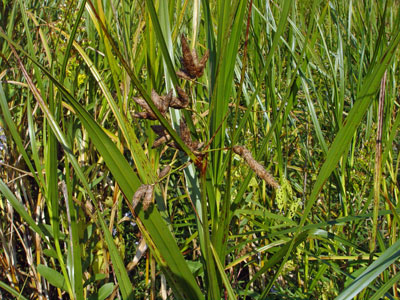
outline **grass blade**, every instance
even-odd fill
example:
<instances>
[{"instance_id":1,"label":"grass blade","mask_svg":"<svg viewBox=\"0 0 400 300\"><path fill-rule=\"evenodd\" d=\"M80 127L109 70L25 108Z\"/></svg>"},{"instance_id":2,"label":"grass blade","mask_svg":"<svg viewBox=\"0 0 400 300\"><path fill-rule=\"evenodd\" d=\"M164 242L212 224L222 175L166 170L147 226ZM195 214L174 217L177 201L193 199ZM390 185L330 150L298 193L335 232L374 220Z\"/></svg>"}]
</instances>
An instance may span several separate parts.
<instances>
[{"instance_id":1,"label":"grass blade","mask_svg":"<svg viewBox=\"0 0 400 300\"><path fill-rule=\"evenodd\" d=\"M350 284L335 300L342 300L353 299L357 295L365 288L383 272L387 268L397 260L400 258L400 240L399 240L381 254L379 258L375 261Z\"/></svg>"}]
</instances>

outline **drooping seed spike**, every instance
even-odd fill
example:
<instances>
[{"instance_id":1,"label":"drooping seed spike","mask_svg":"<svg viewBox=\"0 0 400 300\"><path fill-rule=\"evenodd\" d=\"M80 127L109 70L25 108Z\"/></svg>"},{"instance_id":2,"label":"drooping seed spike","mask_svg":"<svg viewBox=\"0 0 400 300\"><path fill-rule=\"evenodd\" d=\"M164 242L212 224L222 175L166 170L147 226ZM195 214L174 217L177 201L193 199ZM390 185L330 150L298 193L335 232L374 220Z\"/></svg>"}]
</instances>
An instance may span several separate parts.
<instances>
[{"instance_id":1,"label":"drooping seed spike","mask_svg":"<svg viewBox=\"0 0 400 300\"><path fill-rule=\"evenodd\" d=\"M272 175L266 171L264 167L254 159L250 151L246 148L242 146L234 146L233 149L234 152L242 157L252 170L269 185L275 189L279 188L279 185Z\"/></svg>"}]
</instances>

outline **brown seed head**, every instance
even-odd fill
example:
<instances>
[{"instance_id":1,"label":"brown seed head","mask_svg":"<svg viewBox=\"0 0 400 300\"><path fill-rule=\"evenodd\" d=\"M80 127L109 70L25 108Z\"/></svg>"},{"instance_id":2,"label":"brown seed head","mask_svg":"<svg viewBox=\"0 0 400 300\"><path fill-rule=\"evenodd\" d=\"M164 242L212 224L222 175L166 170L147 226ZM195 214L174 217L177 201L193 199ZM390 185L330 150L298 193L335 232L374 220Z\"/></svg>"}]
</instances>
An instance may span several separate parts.
<instances>
[{"instance_id":1,"label":"brown seed head","mask_svg":"<svg viewBox=\"0 0 400 300\"><path fill-rule=\"evenodd\" d=\"M267 172L263 166L254 159L250 151L246 148L242 146L234 146L233 149L234 152L242 157L253 171L269 185L274 188L276 189L280 186L279 185L271 174Z\"/></svg>"},{"instance_id":2,"label":"brown seed head","mask_svg":"<svg viewBox=\"0 0 400 300\"><path fill-rule=\"evenodd\" d=\"M152 202L154 189L154 185L142 184L137 190L134 195L132 201L132 206L134 210L136 206L137 206L142 199L143 199L143 210L146 211Z\"/></svg>"},{"instance_id":3,"label":"brown seed head","mask_svg":"<svg viewBox=\"0 0 400 300\"><path fill-rule=\"evenodd\" d=\"M176 89L178 96L178 98L173 97L171 100L170 104L170 108L171 107L178 109L186 108L188 106L189 102L189 98L184 90L177 86Z\"/></svg>"},{"instance_id":4,"label":"brown seed head","mask_svg":"<svg viewBox=\"0 0 400 300\"><path fill-rule=\"evenodd\" d=\"M208 49L200 61L199 62L197 54L195 50L190 51L190 49L186 39L182 33L181 37L181 41L182 51L183 56L181 60L182 65L182 69L175 74L180 77L187 80L192 80L202 76L203 75L205 66L209 56Z\"/></svg>"}]
</instances>

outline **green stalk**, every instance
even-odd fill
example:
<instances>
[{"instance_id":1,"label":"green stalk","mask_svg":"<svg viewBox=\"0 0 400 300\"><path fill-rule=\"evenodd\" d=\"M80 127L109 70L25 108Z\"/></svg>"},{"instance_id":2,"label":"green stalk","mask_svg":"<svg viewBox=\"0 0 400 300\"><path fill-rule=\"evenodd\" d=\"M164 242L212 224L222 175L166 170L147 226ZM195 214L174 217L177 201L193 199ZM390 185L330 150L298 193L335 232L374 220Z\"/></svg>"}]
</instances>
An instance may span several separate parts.
<instances>
[{"instance_id":1,"label":"green stalk","mask_svg":"<svg viewBox=\"0 0 400 300\"><path fill-rule=\"evenodd\" d=\"M378 123L376 143L375 161L374 180L374 197L373 220L373 226L372 237L370 241L370 251L372 254L375 250L378 227L378 219L380 191L381 173L382 151L382 132L383 118L385 97L386 83L386 72L385 72L381 81L381 85L379 98L378 117Z\"/></svg>"},{"instance_id":2,"label":"green stalk","mask_svg":"<svg viewBox=\"0 0 400 300\"><path fill-rule=\"evenodd\" d=\"M204 249L202 249L203 255L203 259L206 264L207 287L208 299L220 299L220 290L219 288L215 265L211 249L211 244L210 239L207 208L207 193L206 172L201 172L200 176L201 192L201 208L203 232Z\"/></svg>"}]
</instances>

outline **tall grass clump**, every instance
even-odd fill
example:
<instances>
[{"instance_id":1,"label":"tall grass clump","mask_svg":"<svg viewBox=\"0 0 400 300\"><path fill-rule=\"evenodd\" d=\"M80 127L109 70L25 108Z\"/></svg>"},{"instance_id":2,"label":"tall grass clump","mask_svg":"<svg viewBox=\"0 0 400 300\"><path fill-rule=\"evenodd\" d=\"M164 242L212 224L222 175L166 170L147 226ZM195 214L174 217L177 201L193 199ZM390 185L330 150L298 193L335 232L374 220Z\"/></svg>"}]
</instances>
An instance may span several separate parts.
<instances>
[{"instance_id":1,"label":"tall grass clump","mask_svg":"<svg viewBox=\"0 0 400 300\"><path fill-rule=\"evenodd\" d=\"M396 299L398 295L400 241L398 237L399 215L399 74L400 11L398 1L322 1L318 0L250 1L95 1L91 0L39 2L17 0L0 3L0 167L0 298L37 299Z\"/></svg>"}]
</instances>

